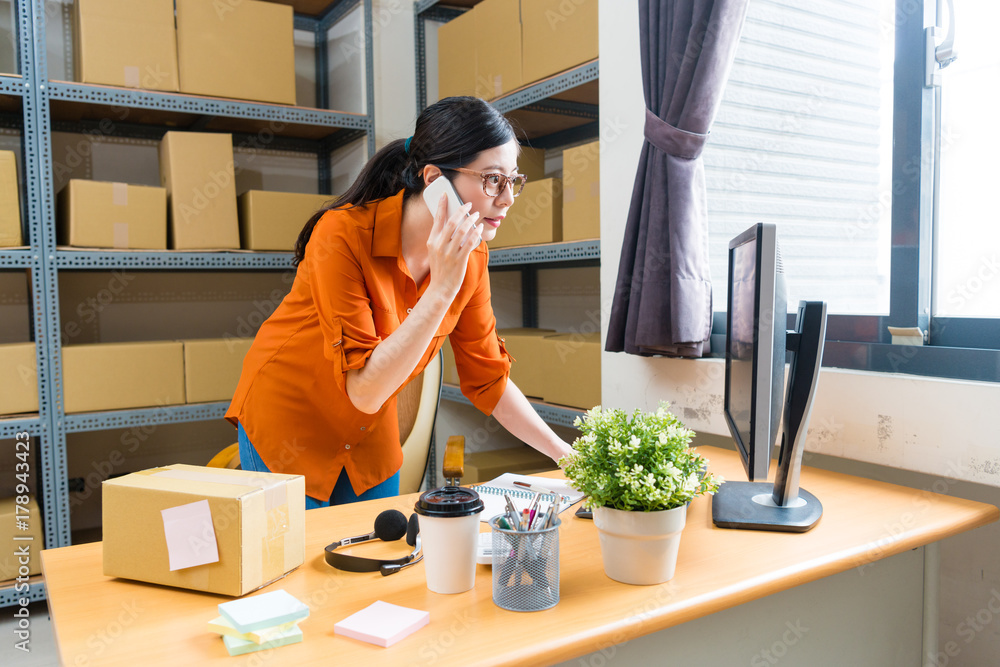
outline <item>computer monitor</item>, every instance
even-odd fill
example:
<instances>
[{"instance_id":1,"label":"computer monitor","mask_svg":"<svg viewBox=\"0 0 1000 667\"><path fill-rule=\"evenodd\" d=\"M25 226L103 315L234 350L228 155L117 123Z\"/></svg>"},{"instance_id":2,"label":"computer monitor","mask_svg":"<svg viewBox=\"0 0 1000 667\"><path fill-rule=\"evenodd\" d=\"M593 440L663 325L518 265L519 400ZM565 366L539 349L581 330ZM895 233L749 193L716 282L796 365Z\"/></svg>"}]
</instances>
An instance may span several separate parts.
<instances>
[{"instance_id":1,"label":"computer monitor","mask_svg":"<svg viewBox=\"0 0 1000 667\"><path fill-rule=\"evenodd\" d=\"M825 302L800 301L795 330L788 332L784 274L774 224L759 223L733 239L729 245L729 293L727 301L727 329L724 414L742 460L749 482L725 481L713 498L713 522L719 527L796 532L804 532L816 525L822 514L822 505L813 495L797 486L811 409L821 365L827 311ZM767 483L771 453L780 432L781 442L775 483ZM786 351L791 357L787 391L785 385Z\"/></svg>"}]
</instances>

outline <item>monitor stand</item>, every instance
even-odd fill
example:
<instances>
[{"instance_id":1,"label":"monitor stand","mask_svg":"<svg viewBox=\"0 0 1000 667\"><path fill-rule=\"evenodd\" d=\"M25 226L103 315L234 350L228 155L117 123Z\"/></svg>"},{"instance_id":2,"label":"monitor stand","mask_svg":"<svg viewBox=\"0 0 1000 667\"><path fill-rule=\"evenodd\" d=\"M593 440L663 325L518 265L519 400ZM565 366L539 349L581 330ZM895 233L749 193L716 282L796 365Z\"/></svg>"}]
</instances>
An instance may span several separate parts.
<instances>
[{"instance_id":1,"label":"monitor stand","mask_svg":"<svg viewBox=\"0 0 1000 667\"><path fill-rule=\"evenodd\" d=\"M730 528L792 532L806 532L817 524L822 514L822 506L818 499L807 491L800 489L790 504L783 506L776 504L773 498L774 485L766 482L726 482L722 484L712 500L712 515L714 524L722 528Z\"/></svg>"},{"instance_id":2,"label":"monitor stand","mask_svg":"<svg viewBox=\"0 0 1000 667\"><path fill-rule=\"evenodd\" d=\"M810 415L821 366L827 315L826 302L800 301L795 331L786 331L786 349L792 356L789 372L789 380L783 413L782 434L775 483L759 482L724 482L712 499L713 522L718 527L791 532L804 532L814 527L822 515L822 505L816 497L799 487L799 476Z\"/></svg>"}]
</instances>

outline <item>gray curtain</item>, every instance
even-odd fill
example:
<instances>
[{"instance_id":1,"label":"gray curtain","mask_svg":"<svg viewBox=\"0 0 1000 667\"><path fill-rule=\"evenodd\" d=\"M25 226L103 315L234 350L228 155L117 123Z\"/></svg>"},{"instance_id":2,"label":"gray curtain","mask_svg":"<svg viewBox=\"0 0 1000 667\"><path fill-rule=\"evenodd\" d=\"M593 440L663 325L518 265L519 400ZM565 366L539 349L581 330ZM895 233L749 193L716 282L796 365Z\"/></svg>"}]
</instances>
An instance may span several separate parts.
<instances>
[{"instance_id":1,"label":"gray curtain","mask_svg":"<svg viewBox=\"0 0 1000 667\"><path fill-rule=\"evenodd\" d=\"M712 302L708 252L707 206L703 163L700 156L726 84L746 14L748 0L639 0L641 62L646 113L643 143L629 211L605 350L636 354L698 357L708 353L712 314Z\"/></svg>"}]
</instances>

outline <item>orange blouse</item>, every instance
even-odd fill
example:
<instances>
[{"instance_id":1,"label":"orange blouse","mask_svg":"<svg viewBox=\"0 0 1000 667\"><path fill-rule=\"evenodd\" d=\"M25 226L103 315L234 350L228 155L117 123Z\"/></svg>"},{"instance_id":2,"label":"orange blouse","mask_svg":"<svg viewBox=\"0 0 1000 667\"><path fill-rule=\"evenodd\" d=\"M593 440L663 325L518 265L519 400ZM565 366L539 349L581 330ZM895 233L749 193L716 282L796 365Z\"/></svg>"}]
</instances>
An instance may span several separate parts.
<instances>
[{"instance_id":1,"label":"orange blouse","mask_svg":"<svg viewBox=\"0 0 1000 667\"><path fill-rule=\"evenodd\" d=\"M430 279L416 286L401 253L402 192L367 206L326 212L317 222L290 291L273 314L263 323L243 363L242 374L225 419L242 426L270 471L305 475L307 495L324 501L329 498L342 469L346 469L356 495L360 494L394 475L403 462L394 394L375 415L357 411L346 392L345 372L363 367L375 347L398 327L426 289ZM446 335L450 337L463 393L482 413L491 414L505 388L512 360L496 332L487 267L489 250L483 242L471 253L464 282L410 379L419 374L438 353Z\"/></svg>"}]
</instances>

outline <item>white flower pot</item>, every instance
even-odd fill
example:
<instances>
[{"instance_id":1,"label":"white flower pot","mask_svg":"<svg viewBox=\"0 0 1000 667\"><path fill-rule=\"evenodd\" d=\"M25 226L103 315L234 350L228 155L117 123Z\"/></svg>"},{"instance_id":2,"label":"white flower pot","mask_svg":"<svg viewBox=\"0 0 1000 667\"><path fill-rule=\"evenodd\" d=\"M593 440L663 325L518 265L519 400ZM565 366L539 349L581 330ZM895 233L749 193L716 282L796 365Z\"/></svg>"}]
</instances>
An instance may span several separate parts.
<instances>
[{"instance_id":1,"label":"white flower pot","mask_svg":"<svg viewBox=\"0 0 1000 667\"><path fill-rule=\"evenodd\" d=\"M597 506L593 511L594 523L599 533L601 553L605 572L610 578L623 583L639 585L652 585L670 580L674 575L681 534L686 522L686 505L673 509L653 512L625 511Z\"/></svg>"}]
</instances>

